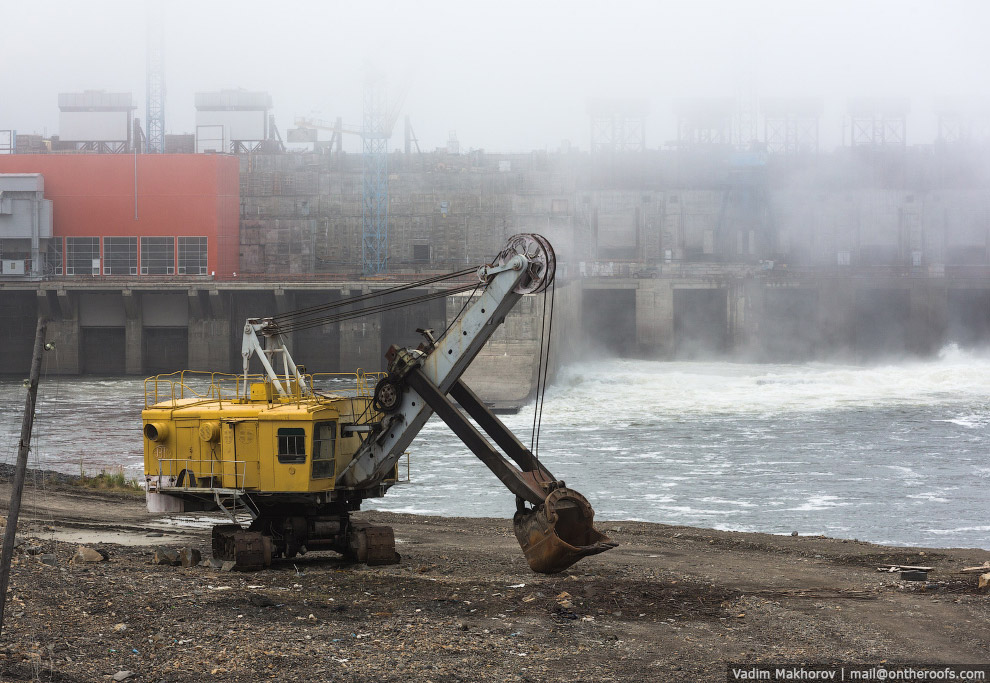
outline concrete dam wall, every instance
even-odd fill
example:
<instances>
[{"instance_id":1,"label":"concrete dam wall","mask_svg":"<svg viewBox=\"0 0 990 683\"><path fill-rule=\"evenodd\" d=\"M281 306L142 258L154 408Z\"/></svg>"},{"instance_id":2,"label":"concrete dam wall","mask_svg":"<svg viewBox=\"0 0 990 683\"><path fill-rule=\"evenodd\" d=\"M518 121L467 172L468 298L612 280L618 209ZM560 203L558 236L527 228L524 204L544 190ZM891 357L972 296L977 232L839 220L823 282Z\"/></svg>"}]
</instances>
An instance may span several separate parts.
<instances>
[{"instance_id":1,"label":"concrete dam wall","mask_svg":"<svg viewBox=\"0 0 990 683\"><path fill-rule=\"evenodd\" d=\"M19 374L27 367L36 316L49 316L59 345L57 373L148 374L184 368L238 372L242 321L324 303L491 261L511 234L537 231L550 239L559 256L551 366L583 354L663 359L725 357L762 361L821 359L866 360L906 354L929 355L948 342L972 347L990 345L990 174L978 150L848 150L805 158L768 158L755 165L738 163L729 149L658 151L605 160L581 154L466 155L396 155L390 160L388 278L361 278L362 186L360 159L344 154L240 154L238 265L233 274L138 277L108 275L108 268L32 279L0 276L0 310L5 320L0 372ZM294 356L312 371L378 370L389 344L418 344L417 326L442 330L463 304L455 297L296 332L289 341ZM469 378L494 400L519 403L532 393L538 376L543 298L527 297L517 307L470 370Z\"/></svg>"}]
</instances>

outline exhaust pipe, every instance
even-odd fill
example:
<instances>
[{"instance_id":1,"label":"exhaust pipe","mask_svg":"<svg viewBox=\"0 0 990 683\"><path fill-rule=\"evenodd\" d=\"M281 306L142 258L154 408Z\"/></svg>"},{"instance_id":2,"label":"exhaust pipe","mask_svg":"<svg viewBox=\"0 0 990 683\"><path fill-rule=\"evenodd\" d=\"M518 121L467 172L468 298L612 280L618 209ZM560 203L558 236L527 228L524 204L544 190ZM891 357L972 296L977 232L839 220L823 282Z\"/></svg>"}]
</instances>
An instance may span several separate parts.
<instances>
[{"instance_id":1,"label":"exhaust pipe","mask_svg":"<svg viewBox=\"0 0 990 683\"><path fill-rule=\"evenodd\" d=\"M542 505L532 509L524 508L516 512L513 519L514 532L531 569L537 573L551 574L563 571L584 557L607 551L619 545L593 527L594 511L585 497L576 491L563 487L551 491Z\"/></svg>"}]
</instances>

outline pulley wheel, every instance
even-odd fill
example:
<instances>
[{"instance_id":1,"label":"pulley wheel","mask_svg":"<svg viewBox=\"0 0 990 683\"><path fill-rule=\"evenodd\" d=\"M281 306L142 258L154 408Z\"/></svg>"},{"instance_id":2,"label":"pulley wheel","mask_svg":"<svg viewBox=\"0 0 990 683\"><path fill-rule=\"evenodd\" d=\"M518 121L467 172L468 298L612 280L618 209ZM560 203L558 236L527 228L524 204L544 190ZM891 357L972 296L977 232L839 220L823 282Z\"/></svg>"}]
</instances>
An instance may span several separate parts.
<instances>
[{"instance_id":1,"label":"pulley wheel","mask_svg":"<svg viewBox=\"0 0 990 683\"><path fill-rule=\"evenodd\" d=\"M394 378L389 376L385 376L380 379L376 385L374 392L373 405L374 409L380 412L391 413L397 410L401 403L401 396L402 392L400 382Z\"/></svg>"},{"instance_id":2,"label":"pulley wheel","mask_svg":"<svg viewBox=\"0 0 990 683\"><path fill-rule=\"evenodd\" d=\"M554 279L556 262L554 250L547 239L539 234L531 233L516 234L510 238L506 246L496 259L496 265L503 265L517 255L522 255L528 260L527 271L528 277L523 279L514 291L520 294L540 293L547 289Z\"/></svg>"}]
</instances>

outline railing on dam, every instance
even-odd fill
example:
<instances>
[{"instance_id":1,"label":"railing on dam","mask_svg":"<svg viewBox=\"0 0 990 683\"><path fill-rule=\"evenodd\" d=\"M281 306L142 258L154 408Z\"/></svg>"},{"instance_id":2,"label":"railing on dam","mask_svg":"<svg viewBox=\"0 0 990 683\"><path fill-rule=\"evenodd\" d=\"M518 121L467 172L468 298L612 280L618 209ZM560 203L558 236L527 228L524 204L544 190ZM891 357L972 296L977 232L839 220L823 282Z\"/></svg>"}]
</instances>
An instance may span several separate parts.
<instances>
[{"instance_id":1,"label":"railing on dam","mask_svg":"<svg viewBox=\"0 0 990 683\"><path fill-rule=\"evenodd\" d=\"M990 264L949 264L935 263L919 265L901 264L816 265L790 264L782 261L766 260L753 263L740 263L709 261L664 261L659 263L629 260L598 260L557 263L557 275L560 280L594 278L676 279L683 278L723 279L758 278L764 279L795 278L890 278L984 280L990 279ZM198 285L205 289L251 289L255 286L305 287L331 283L347 288L357 286L376 288L396 283L411 283L430 275L448 272L435 266L430 268L418 269L373 276L342 272L280 273L241 273L223 278L206 275L154 276L104 275L36 275L0 276L4 284L34 286L41 282L60 288L65 284L71 289L112 289L159 290L180 289ZM445 285L452 286L477 280L476 275L470 274L446 281ZM440 288L444 285L433 284L430 288Z\"/></svg>"},{"instance_id":2,"label":"railing on dam","mask_svg":"<svg viewBox=\"0 0 990 683\"><path fill-rule=\"evenodd\" d=\"M577 263L576 273L579 278L625 278L648 279L712 278L735 279L754 277L771 281L780 279L841 278L900 278L966 280L990 280L990 265L956 265L936 264L918 265L791 265L779 262L765 261L756 264L701 262L666 262L656 265L627 261L591 261Z\"/></svg>"}]
</instances>

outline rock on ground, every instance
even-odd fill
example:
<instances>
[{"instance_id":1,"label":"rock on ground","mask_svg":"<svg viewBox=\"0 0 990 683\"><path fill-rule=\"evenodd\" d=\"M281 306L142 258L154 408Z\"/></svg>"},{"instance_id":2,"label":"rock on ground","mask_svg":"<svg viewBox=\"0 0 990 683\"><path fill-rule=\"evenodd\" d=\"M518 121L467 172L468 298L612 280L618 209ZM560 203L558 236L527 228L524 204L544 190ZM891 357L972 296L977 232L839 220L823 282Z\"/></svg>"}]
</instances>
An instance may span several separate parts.
<instances>
[{"instance_id":1,"label":"rock on ground","mask_svg":"<svg viewBox=\"0 0 990 683\"><path fill-rule=\"evenodd\" d=\"M75 553L70 560L71 564L85 564L102 562L109 559L109 554L90 547L79 545Z\"/></svg>"}]
</instances>

